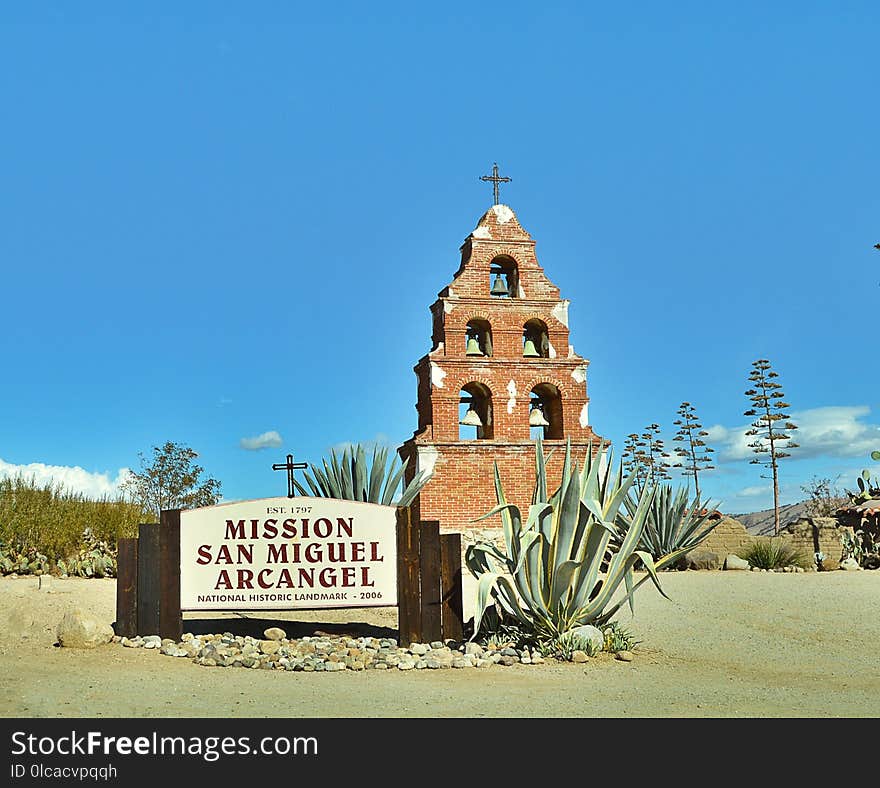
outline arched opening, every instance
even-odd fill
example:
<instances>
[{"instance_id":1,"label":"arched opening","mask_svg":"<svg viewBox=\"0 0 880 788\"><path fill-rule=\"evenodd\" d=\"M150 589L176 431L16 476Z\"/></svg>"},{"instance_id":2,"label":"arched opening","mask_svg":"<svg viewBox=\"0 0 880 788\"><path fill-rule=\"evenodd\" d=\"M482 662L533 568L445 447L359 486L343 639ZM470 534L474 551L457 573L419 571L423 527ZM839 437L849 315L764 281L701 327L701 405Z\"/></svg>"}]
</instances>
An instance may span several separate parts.
<instances>
[{"instance_id":1,"label":"arched opening","mask_svg":"<svg viewBox=\"0 0 880 788\"><path fill-rule=\"evenodd\" d=\"M548 358L550 354L550 346L548 332L546 324L542 321L538 319L531 319L524 324L523 335L523 357Z\"/></svg>"},{"instance_id":2,"label":"arched opening","mask_svg":"<svg viewBox=\"0 0 880 788\"><path fill-rule=\"evenodd\" d=\"M473 356L477 357L486 356L492 356L492 348L491 327L488 321L481 319L472 319L467 323L466 332L466 340L465 351L467 356Z\"/></svg>"},{"instance_id":3,"label":"arched opening","mask_svg":"<svg viewBox=\"0 0 880 788\"><path fill-rule=\"evenodd\" d=\"M493 437L492 397L489 389L481 383L472 382L465 385L460 391L459 418L459 440L489 439Z\"/></svg>"},{"instance_id":4,"label":"arched opening","mask_svg":"<svg viewBox=\"0 0 880 788\"><path fill-rule=\"evenodd\" d=\"M543 439L563 439L563 417L561 397L559 390L555 385L548 383L542 383L535 386L531 391L529 416L530 436L533 440L539 437Z\"/></svg>"},{"instance_id":5,"label":"arched opening","mask_svg":"<svg viewBox=\"0 0 880 788\"><path fill-rule=\"evenodd\" d=\"M518 267L516 261L504 254L493 259L490 264L490 293L493 297L504 298L519 298L519 290Z\"/></svg>"}]
</instances>

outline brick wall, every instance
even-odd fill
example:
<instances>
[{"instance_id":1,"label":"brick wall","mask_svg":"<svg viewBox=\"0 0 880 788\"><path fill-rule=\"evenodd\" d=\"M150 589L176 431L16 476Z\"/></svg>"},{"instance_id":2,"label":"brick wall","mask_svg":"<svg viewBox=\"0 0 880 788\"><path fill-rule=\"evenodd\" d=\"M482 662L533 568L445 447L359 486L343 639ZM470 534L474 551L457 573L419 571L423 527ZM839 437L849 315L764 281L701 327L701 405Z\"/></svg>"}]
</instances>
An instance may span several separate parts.
<instances>
[{"instance_id":1,"label":"brick wall","mask_svg":"<svg viewBox=\"0 0 880 788\"><path fill-rule=\"evenodd\" d=\"M420 495L420 515L422 519L439 520L444 530L464 531L470 528L489 529L502 526L500 514L474 524L473 519L484 515L497 505L494 481L494 463L497 462L505 499L519 507L525 522L535 485L535 444L507 444L499 442L470 441L468 446L457 443L433 443L432 448L438 452L433 467L433 478ZM547 462L548 490L552 492L560 483L562 464L565 450L563 441L549 441L544 444L545 455L555 448ZM582 444L571 444L572 457L580 466L590 447ZM599 446L593 445L593 454L597 452Z\"/></svg>"},{"instance_id":2,"label":"brick wall","mask_svg":"<svg viewBox=\"0 0 880 788\"><path fill-rule=\"evenodd\" d=\"M780 536L810 559L816 551L824 552L827 562L835 562L841 560L841 526L832 518L802 518L780 530ZM750 534L740 522L731 518L724 517L698 549L716 553L723 560L729 553L738 554L753 544L759 537Z\"/></svg>"},{"instance_id":3,"label":"brick wall","mask_svg":"<svg viewBox=\"0 0 880 788\"><path fill-rule=\"evenodd\" d=\"M723 517L706 539L701 543L697 549L715 553L719 556L722 562L728 554L738 554L753 543L754 539L740 522L731 518Z\"/></svg>"}]
</instances>

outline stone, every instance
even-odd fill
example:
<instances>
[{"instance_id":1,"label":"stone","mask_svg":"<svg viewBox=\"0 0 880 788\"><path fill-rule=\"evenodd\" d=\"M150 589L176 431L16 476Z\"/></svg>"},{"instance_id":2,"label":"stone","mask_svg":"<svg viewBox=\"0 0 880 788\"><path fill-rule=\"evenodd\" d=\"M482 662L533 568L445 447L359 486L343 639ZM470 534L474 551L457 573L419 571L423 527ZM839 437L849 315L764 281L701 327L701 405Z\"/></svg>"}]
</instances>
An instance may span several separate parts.
<instances>
[{"instance_id":1,"label":"stone","mask_svg":"<svg viewBox=\"0 0 880 788\"><path fill-rule=\"evenodd\" d=\"M409 649L410 652L414 655L420 656L424 656L430 649L429 645L422 643L411 643Z\"/></svg>"},{"instance_id":2,"label":"stone","mask_svg":"<svg viewBox=\"0 0 880 788\"><path fill-rule=\"evenodd\" d=\"M725 570L749 570L751 567L748 561L734 554L728 554L723 565Z\"/></svg>"},{"instance_id":3,"label":"stone","mask_svg":"<svg viewBox=\"0 0 880 788\"><path fill-rule=\"evenodd\" d=\"M499 660L499 664L506 666L510 666L518 664L518 658L513 656L505 655L501 655Z\"/></svg>"},{"instance_id":4,"label":"stone","mask_svg":"<svg viewBox=\"0 0 880 788\"><path fill-rule=\"evenodd\" d=\"M472 642L467 642L464 647L464 653L467 655L472 655L478 658L482 657L484 653L484 649L478 643Z\"/></svg>"},{"instance_id":5,"label":"stone","mask_svg":"<svg viewBox=\"0 0 880 788\"><path fill-rule=\"evenodd\" d=\"M501 655L504 656L519 657L519 653L515 649L511 647L507 647L501 651Z\"/></svg>"},{"instance_id":6,"label":"stone","mask_svg":"<svg viewBox=\"0 0 880 788\"><path fill-rule=\"evenodd\" d=\"M571 661L578 664L588 662L589 656L585 651L581 650L573 650L571 657Z\"/></svg>"},{"instance_id":7,"label":"stone","mask_svg":"<svg viewBox=\"0 0 880 788\"><path fill-rule=\"evenodd\" d=\"M61 646L72 648L94 648L111 642L114 632L110 624L87 615L80 608L74 608L64 614L56 629L57 639Z\"/></svg>"},{"instance_id":8,"label":"stone","mask_svg":"<svg viewBox=\"0 0 880 788\"><path fill-rule=\"evenodd\" d=\"M334 672L343 671L347 668L343 662L337 662L335 663L325 663L325 671L330 672Z\"/></svg>"},{"instance_id":9,"label":"stone","mask_svg":"<svg viewBox=\"0 0 880 788\"><path fill-rule=\"evenodd\" d=\"M174 656L178 650L177 644L172 641L168 643L163 643L159 649L161 654L169 656Z\"/></svg>"},{"instance_id":10,"label":"stone","mask_svg":"<svg viewBox=\"0 0 880 788\"><path fill-rule=\"evenodd\" d=\"M861 568L858 562L853 557L849 557L839 562L840 569L847 571L859 571Z\"/></svg>"},{"instance_id":11,"label":"stone","mask_svg":"<svg viewBox=\"0 0 880 788\"><path fill-rule=\"evenodd\" d=\"M260 651L264 654L268 655L277 653L281 647L281 643L277 640L264 640L260 642Z\"/></svg>"},{"instance_id":12,"label":"stone","mask_svg":"<svg viewBox=\"0 0 880 788\"><path fill-rule=\"evenodd\" d=\"M287 638L287 633L282 629L278 627L271 627L264 630L263 635L266 640L277 641L283 640Z\"/></svg>"},{"instance_id":13,"label":"stone","mask_svg":"<svg viewBox=\"0 0 880 788\"><path fill-rule=\"evenodd\" d=\"M571 631L576 636L590 643L593 653L597 653L604 648L604 635L602 631L593 625L584 625L573 628Z\"/></svg>"},{"instance_id":14,"label":"stone","mask_svg":"<svg viewBox=\"0 0 880 788\"><path fill-rule=\"evenodd\" d=\"M617 660L625 662L632 662L634 658L632 652L626 650L623 650L616 652L615 657Z\"/></svg>"},{"instance_id":15,"label":"stone","mask_svg":"<svg viewBox=\"0 0 880 788\"><path fill-rule=\"evenodd\" d=\"M696 550L687 554L684 560L686 568L696 570L718 570L721 566L721 560L719 554L706 550Z\"/></svg>"},{"instance_id":16,"label":"stone","mask_svg":"<svg viewBox=\"0 0 880 788\"><path fill-rule=\"evenodd\" d=\"M457 658L452 661L452 667L457 669L466 668L471 666L470 662L462 658Z\"/></svg>"},{"instance_id":17,"label":"stone","mask_svg":"<svg viewBox=\"0 0 880 788\"><path fill-rule=\"evenodd\" d=\"M407 660L401 660L397 665L398 670L404 671L407 670L411 670L415 668L415 662Z\"/></svg>"}]
</instances>

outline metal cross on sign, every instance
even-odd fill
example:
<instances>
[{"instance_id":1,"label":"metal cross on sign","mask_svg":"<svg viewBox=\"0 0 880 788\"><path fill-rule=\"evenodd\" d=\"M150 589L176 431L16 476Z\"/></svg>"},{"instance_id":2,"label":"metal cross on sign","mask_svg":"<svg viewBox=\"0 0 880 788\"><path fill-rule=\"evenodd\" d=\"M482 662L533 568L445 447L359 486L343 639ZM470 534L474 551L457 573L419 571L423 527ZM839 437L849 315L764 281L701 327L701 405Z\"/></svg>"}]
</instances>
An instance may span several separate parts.
<instances>
[{"instance_id":1,"label":"metal cross on sign","mask_svg":"<svg viewBox=\"0 0 880 788\"><path fill-rule=\"evenodd\" d=\"M512 179L508 177L500 177L498 173L498 168L497 163L493 163L493 174L490 176L480 176L480 180L493 182L493 186L494 204L499 204L499 183L506 182L511 182Z\"/></svg>"},{"instance_id":2,"label":"metal cross on sign","mask_svg":"<svg viewBox=\"0 0 880 788\"><path fill-rule=\"evenodd\" d=\"M287 454L286 463L275 463L271 466L273 470L286 470L288 479L288 498L295 498L294 475L294 470L308 467L308 463L293 463L293 454Z\"/></svg>"}]
</instances>

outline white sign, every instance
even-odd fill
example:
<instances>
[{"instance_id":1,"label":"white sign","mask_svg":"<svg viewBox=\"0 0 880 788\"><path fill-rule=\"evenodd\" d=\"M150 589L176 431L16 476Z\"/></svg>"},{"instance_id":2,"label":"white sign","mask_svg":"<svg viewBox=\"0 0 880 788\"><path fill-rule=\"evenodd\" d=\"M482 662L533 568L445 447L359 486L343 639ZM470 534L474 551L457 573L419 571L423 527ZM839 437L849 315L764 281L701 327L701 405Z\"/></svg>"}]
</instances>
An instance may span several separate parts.
<instances>
[{"instance_id":1,"label":"white sign","mask_svg":"<svg viewBox=\"0 0 880 788\"><path fill-rule=\"evenodd\" d=\"M297 497L260 499L182 511L180 515L181 553L181 609L185 611L202 610L238 610L393 606L397 604L396 507L336 499Z\"/></svg>"}]
</instances>

